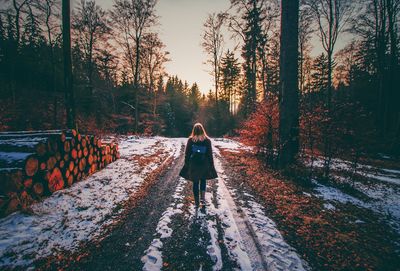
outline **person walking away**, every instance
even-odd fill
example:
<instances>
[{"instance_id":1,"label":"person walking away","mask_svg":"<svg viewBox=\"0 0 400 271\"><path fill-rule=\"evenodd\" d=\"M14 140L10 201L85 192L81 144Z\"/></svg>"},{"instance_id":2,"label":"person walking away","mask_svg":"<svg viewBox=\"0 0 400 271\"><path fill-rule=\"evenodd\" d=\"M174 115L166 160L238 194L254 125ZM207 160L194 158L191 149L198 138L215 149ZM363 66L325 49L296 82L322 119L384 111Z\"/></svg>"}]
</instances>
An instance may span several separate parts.
<instances>
[{"instance_id":1,"label":"person walking away","mask_svg":"<svg viewBox=\"0 0 400 271\"><path fill-rule=\"evenodd\" d=\"M185 150L185 160L184 165L179 175L188 180L192 181L193 185L193 193L196 209L201 205L205 207L206 180L217 178L218 176L214 165L211 141L207 135L206 131L201 123L196 123L193 127L192 132L187 142Z\"/></svg>"}]
</instances>

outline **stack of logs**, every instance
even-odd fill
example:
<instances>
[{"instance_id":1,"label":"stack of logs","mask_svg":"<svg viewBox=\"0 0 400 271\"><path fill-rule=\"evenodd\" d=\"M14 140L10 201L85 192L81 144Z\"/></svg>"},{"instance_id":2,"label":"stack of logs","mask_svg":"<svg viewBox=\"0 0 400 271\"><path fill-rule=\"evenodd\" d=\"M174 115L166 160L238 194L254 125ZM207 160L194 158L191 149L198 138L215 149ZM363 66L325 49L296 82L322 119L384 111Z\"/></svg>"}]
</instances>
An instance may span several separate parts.
<instances>
[{"instance_id":1,"label":"stack of logs","mask_svg":"<svg viewBox=\"0 0 400 271\"><path fill-rule=\"evenodd\" d=\"M94 173L119 158L118 145L114 143L103 143L97 136L81 135L75 130L62 131L52 130L53 131L11 132L0 133L0 217L21 209L26 209L33 202L71 185Z\"/></svg>"}]
</instances>

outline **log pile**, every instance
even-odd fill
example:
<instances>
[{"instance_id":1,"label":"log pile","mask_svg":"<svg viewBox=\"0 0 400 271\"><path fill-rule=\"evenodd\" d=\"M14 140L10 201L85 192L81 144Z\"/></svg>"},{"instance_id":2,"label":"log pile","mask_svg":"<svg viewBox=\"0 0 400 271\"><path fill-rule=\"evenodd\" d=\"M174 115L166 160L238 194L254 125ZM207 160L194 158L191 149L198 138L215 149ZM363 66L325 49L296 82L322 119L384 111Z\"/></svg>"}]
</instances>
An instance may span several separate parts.
<instances>
[{"instance_id":1,"label":"log pile","mask_svg":"<svg viewBox=\"0 0 400 271\"><path fill-rule=\"evenodd\" d=\"M90 135L81 135L75 130L62 131L58 130L50 131L16 132L8 132L0 133L0 217L7 215L19 209L25 209L34 202L52 194L56 191L70 186L101 169L119 158L118 144L114 143L104 143L98 137Z\"/></svg>"}]
</instances>

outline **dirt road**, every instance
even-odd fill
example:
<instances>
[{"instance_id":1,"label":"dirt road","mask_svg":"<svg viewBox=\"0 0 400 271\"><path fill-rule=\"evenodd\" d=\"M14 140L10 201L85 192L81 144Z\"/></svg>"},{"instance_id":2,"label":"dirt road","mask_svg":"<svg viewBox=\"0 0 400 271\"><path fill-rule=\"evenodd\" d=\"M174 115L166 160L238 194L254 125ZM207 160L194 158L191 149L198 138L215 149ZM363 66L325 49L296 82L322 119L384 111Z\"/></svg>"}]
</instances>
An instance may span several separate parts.
<instances>
[{"instance_id":1,"label":"dirt road","mask_svg":"<svg viewBox=\"0 0 400 271\"><path fill-rule=\"evenodd\" d=\"M113 230L110 235L98 244L80 252L84 256L78 261L68 263L68 269L73 270L226 270L303 270L306 266L292 248L287 245L276 228L274 223L264 215L262 207L251 194L238 187L233 187L222 165L222 158L216 148L215 161L219 175L219 179L208 182L207 199L207 207L198 210L194 208L191 192L191 183L177 176L183 164L183 154L173 162L171 166L158 178L145 197L126 213L123 223Z\"/></svg>"},{"instance_id":2,"label":"dirt road","mask_svg":"<svg viewBox=\"0 0 400 271\"><path fill-rule=\"evenodd\" d=\"M224 161L219 152L220 145L216 141L214 148L215 162L219 178L208 182L206 198L207 202L206 208L195 210L191 190L191 183L177 176L183 164L184 139L156 139L145 145L139 155L133 155L134 151L139 152L139 140L133 139L122 145L122 157L120 162L113 167L108 168L97 179L109 174L115 183L127 182L134 177L143 176L141 181L135 181L130 190L126 189L128 198L119 209L114 207L99 226L88 231L87 236L77 237L73 240L62 230L48 234L49 241L62 233L67 237L61 239L57 250L46 256L48 241L40 243L40 246L32 247L38 253L43 250L43 255L24 255L19 246L9 246L1 258L4 267L11 269L25 269L31 267L36 269L93 270L298 270L309 269L307 264L298 255L283 239L272 220L265 215L265 211L255 195L230 180L229 167ZM105 202L116 190L100 187L95 190L101 190L96 199L103 197ZM79 241L79 245L69 251L61 246L68 241L75 244ZM84 226L84 217L76 215L76 224ZM45 232L38 231L39 237L30 242L38 242L45 237ZM63 225L58 227L68 232L68 226ZM34 258L32 262L20 260ZM18 252L22 254L18 256L10 254ZM142 163L146 166L138 167Z\"/></svg>"}]
</instances>

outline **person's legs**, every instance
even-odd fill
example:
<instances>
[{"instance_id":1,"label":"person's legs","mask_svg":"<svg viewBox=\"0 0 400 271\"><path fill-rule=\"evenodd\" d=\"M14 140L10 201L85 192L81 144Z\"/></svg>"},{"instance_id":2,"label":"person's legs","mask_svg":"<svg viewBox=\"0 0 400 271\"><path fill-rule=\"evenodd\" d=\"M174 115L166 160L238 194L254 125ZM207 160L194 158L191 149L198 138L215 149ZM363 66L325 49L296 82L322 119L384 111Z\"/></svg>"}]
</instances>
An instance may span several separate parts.
<instances>
[{"instance_id":1,"label":"person's legs","mask_svg":"<svg viewBox=\"0 0 400 271\"><path fill-rule=\"evenodd\" d=\"M206 184L206 180L204 179L205 180L201 180L200 183L201 199L202 203L205 204L205 200Z\"/></svg>"},{"instance_id":2,"label":"person's legs","mask_svg":"<svg viewBox=\"0 0 400 271\"><path fill-rule=\"evenodd\" d=\"M201 180L200 183L200 190L204 192L206 191L206 180L204 179L205 180Z\"/></svg>"},{"instance_id":3,"label":"person's legs","mask_svg":"<svg viewBox=\"0 0 400 271\"><path fill-rule=\"evenodd\" d=\"M196 207L200 206L199 205L199 181L197 180L195 181L193 181L193 193Z\"/></svg>"}]
</instances>

